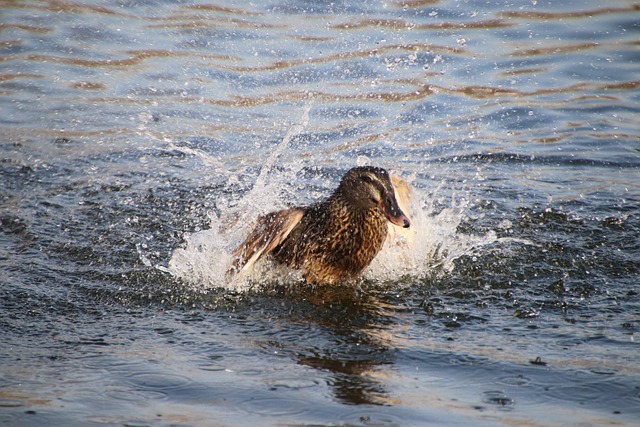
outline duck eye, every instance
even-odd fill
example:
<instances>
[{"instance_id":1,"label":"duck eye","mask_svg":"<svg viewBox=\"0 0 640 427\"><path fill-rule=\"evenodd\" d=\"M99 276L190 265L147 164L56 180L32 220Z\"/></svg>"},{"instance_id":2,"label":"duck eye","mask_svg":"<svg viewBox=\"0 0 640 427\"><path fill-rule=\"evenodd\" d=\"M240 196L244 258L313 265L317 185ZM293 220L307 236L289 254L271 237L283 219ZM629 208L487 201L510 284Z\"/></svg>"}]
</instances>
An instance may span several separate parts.
<instances>
[{"instance_id":1,"label":"duck eye","mask_svg":"<svg viewBox=\"0 0 640 427\"><path fill-rule=\"evenodd\" d=\"M362 181L367 183L371 184L373 183L373 179L369 176L368 175L364 175L363 177L362 175Z\"/></svg>"}]
</instances>

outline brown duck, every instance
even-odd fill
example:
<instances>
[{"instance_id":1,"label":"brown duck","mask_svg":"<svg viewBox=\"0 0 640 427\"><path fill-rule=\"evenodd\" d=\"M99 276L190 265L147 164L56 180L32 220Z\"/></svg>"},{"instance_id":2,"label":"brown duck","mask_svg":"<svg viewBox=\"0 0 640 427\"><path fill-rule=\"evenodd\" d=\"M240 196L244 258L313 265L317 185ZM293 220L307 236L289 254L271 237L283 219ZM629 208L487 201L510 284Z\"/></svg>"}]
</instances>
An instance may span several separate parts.
<instances>
[{"instance_id":1,"label":"brown duck","mask_svg":"<svg viewBox=\"0 0 640 427\"><path fill-rule=\"evenodd\" d=\"M403 228L410 227L410 221L399 207L389 173L384 169L377 167L357 167L349 170L343 177L338 187L328 199L306 207L292 208L274 212L259 217L253 229L243 243L234 251L230 272L250 269L255 262L268 255L278 262L294 269L302 270L305 282L316 285L329 285L354 281L371 262L383 246L388 232L388 221Z\"/></svg>"}]
</instances>

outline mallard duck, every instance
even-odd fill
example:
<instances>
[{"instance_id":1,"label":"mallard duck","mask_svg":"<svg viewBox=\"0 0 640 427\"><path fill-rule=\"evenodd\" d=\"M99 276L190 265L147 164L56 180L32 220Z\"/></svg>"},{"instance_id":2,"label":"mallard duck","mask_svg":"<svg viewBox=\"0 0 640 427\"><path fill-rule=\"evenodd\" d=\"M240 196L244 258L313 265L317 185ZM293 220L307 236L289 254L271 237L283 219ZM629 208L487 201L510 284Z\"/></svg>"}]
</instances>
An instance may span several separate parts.
<instances>
[{"instance_id":1,"label":"mallard duck","mask_svg":"<svg viewBox=\"0 0 640 427\"><path fill-rule=\"evenodd\" d=\"M251 269L255 262L267 256L279 263L301 271L305 282L314 285L329 285L353 282L370 263L381 249L387 237L389 222L403 228L410 228L410 220L398 205L390 174L383 168L367 166L353 168L346 172L337 188L328 199L306 207L297 207L269 213L260 217L244 242L234 251L230 271L235 272Z\"/></svg>"}]
</instances>

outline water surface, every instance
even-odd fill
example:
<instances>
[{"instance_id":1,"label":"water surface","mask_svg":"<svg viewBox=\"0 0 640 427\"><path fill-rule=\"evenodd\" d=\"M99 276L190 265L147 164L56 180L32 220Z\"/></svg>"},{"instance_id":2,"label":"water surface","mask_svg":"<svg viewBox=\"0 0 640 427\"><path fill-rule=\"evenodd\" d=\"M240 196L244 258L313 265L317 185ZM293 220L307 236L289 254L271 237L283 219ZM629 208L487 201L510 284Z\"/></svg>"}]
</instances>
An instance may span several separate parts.
<instances>
[{"instance_id":1,"label":"water surface","mask_svg":"<svg viewBox=\"0 0 640 427\"><path fill-rule=\"evenodd\" d=\"M636 335L640 321L640 130L639 6L632 2L462 2L446 1L346 2L272 1L239 6L233 2L78 1L3 2L0 23L0 266L0 425L362 425L490 425L637 425L640 420L640 351ZM384 253L364 275L359 299L315 305L273 286L273 273L267 265L248 282L228 284L223 279L227 256L259 213L328 196L344 171L357 164L378 164L404 177L414 187L417 248L412 254Z\"/></svg>"}]
</instances>

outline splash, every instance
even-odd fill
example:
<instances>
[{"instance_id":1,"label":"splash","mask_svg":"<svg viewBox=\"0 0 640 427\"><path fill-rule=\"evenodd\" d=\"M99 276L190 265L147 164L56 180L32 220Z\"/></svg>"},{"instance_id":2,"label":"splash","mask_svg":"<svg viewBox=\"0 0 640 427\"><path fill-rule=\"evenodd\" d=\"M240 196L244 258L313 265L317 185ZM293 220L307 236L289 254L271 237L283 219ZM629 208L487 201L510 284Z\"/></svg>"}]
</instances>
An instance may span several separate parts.
<instances>
[{"instance_id":1,"label":"splash","mask_svg":"<svg viewBox=\"0 0 640 427\"><path fill-rule=\"evenodd\" d=\"M292 272L267 260L258 262L253 270L230 278L226 274L231 261L231 253L244 239L253 223L259 215L285 208L292 200L296 200L296 191L292 185L302 168L274 168L292 139L303 131L308 124L311 102L304 110L300 121L290 129L263 166L251 190L241 196L232 197L221 205L221 215L212 215L209 229L185 236L185 243L183 247L175 249L167 267L157 267L170 273L196 289L223 288L243 292L260 283L291 283L301 280L300 272ZM363 274L363 278L370 281L395 282L448 273L454 269L454 261L461 256L476 252L480 247L491 244L499 240L493 231L483 235L469 235L458 232L458 227L464 219L468 203L465 198L451 194L449 206L444 209L434 207L434 195L413 186L410 179L401 180L407 187L407 197L401 204L402 209L411 217L412 225L408 230L390 225L389 236L382 250ZM356 162L360 165L369 163L368 159L358 158ZM232 186L239 178L231 176L227 185ZM440 197L443 190L442 186L434 191ZM200 152L199 157L208 155Z\"/></svg>"},{"instance_id":2,"label":"splash","mask_svg":"<svg viewBox=\"0 0 640 427\"><path fill-rule=\"evenodd\" d=\"M175 249L165 270L195 288L225 288L236 291L246 291L261 280L273 281L287 274L276 266L261 262L249 273L230 278L226 274L231 262L233 250L244 240L251 226L259 215L284 208L287 191L282 191L287 182L293 182L288 173L284 172L280 174L270 176L268 181L256 182L251 191L238 200L229 200L219 216L212 215L209 229L186 235L183 247Z\"/></svg>"},{"instance_id":3,"label":"splash","mask_svg":"<svg viewBox=\"0 0 640 427\"><path fill-rule=\"evenodd\" d=\"M370 280L393 282L401 278L415 279L425 277L431 277L450 273L454 268L454 261L461 256L474 252L481 246L493 243L496 239L495 233L479 236L462 234L457 231L460 224L466 217L465 213L468 203L465 199L457 199L453 194L450 198L448 207L444 209L436 208L426 192L413 188L407 209L413 225L407 230L392 226L388 239L381 251L364 273L364 277Z\"/></svg>"},{"instance_id":4,"label":"splash","mask_svg":"<svg viewBox=\"0 0 640 427\"><path fill-rule=\"evenodd\" d=\"M297 171L285 171L270 175L269 179L232 205L227 207L220 217L212 217L210 229L186 235L184 247L175 249L169 262L167 271L195 288L225 288L236 291L246 291L256 284L265 283L292 283L301 279L299 272L292 272L269 261L258 262L253 270L228 280L226 275L231 259L231 253L245 238L254 220L260 215L286 206L285 200L295 199L295 191L291 189L283 190ZM465 199L451 196L449 206L444 209L438 208L429 202L428 193L414 187L407 211L413 225L407 230L395 226L383 248L363 275L363 279L387 283L406 282L450 273L455 267L455 260L464 255L476 254L483 247L500 241L495 232L478 235L465 234L458 231L459 225L466 217L465 213L468 203Z\"/></svg>"},{"instance_id":5,"label":"splash","mask_svg":"<svg viewBox=\"0 0 640 427\"><path fill-rule=\"evenodd\" d=\"M313 100L306 105L299 123L291 127L265 163L251 190L237 200L228 200L222 209L220 217L212 216L210 229L185 236L185 247L175 249L167 268L160 267L189 284L206 288L222 287L245 292L260 276L265 277L268 272L277 273L277 268L267 268L263 262L250 274L239 276L229 281L226 273L231 261L231 253L243 240L253 222L259 215L286 207L284 193L295 180L295 171L287 170L277 174L272 172L273 167L283 154L293 138L304 131L309 121L309 113L313 105ZM283 277L283 272L269 275L271 279ZM232 175L229 180L229 185L238 179ZM207 153L200 153L200 157L207 157Z\"/></svg>"}]
</instances>

